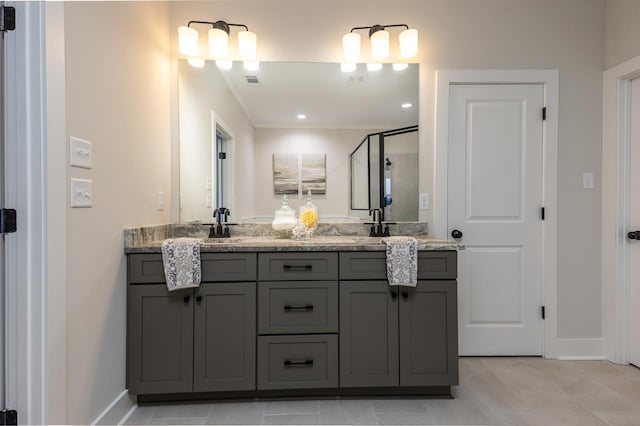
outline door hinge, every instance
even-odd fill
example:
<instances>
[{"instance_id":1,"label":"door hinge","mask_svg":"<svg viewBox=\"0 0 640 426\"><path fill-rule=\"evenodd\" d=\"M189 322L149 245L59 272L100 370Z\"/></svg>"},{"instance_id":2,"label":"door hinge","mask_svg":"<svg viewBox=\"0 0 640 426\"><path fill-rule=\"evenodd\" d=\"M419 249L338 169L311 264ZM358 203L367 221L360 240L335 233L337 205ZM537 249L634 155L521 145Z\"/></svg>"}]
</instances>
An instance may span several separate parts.
<instances>
[{"instance_id":1,"label":"door hinge","mask_svg":"<svg viewBox=\"0 0 640 426\"><path fill-rule=\"evenodd\" d=\"M15 30L15 22L16 24L15 15L15 8L7 6L0 6L0 31L4 32L11 31Z\"/></svg>"},{"instance_id":2,"label":"door hinge","mask_svg":"<svg viewBox=\"0 0 640 426\"><path fill-rule=\"evenodd\" d=\"M545 207L541 207L541 220L543 220L544 222L545 218Z\"/></svg>"},{"instance_id":3,"label":"door hinge","mask_svg":"<svg viewBox=\"0 0 640 426\"><path fill-rule=\"evenodd\" d=\"M219 152L218 155L218 159L223 160L227 159L226 158L226 153L224 152Z\"/></svg>"},{"instance_id":4,"label":"door hinge","mask_svg":"<svg viewBox=\"0 0 640 426\"><path fill-rule=\"evenodd\" d=\"M15 209L0 209L0 234L13 233L17 231L17 213Z\"/></svg>"},{"instance_id":5,"label":"door hinge","mask_svg":"<svg viewBox=\"0 0 640 426\"><path fill-rule=\"evenodd\" d=\"M14 425L18 426L17 417L17 411L15 410L3 409L5 410L0 411L0 425L8 425L6 426Z\"/></svg>"},{"instance_id":6,"label":"door hinge","mask_svg":"<svg viewBox=\"0 0 640 426\"><path fill-rule=\"evenodd\" d=\"M541 309L541 317L543 320L547 318L546 317L545 306L542 306Z\"/></svg>"},{"instance_id":7,"label":"door hinge","mask_svg":"<svg viewBox=\"0 0 640 426\"><path fill-rule=\"evenodd\" d=\"M542 118L544 122L547 118L547 107L543 107L542 110Z\"/></svg>"}]
</instances>

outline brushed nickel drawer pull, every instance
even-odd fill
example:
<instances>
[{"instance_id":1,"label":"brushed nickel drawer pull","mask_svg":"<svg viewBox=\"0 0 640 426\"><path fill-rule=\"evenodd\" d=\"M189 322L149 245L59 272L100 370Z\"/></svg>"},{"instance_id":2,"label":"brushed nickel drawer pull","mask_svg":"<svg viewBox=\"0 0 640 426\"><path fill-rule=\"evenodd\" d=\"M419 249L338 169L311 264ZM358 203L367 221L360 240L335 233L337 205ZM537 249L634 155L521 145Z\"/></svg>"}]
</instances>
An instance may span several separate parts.
<instances>
[{"instance_id":1,"label":"brushed nickel drawer pull","mask_svg":"<svg viewBox=\"0 0 640 426\"><path fill-rule=\"evenodd\" d=\"M286 360L284 361L284 365L285 367L304 366L313 366L314 361L312 359L308 359L306 360Z\"/></svg>"},{"instance_id":2,"label":"brushed nickel drawer pull","mask_svg":"<svg viewBox=\"0 0 640 426\"><path fill-rule=\"evenodd\" d=\"M314 307L314 305L301 305L299 306L285 305L284 308L285 311L313 311Z\"/></svg>"}]
</instances>

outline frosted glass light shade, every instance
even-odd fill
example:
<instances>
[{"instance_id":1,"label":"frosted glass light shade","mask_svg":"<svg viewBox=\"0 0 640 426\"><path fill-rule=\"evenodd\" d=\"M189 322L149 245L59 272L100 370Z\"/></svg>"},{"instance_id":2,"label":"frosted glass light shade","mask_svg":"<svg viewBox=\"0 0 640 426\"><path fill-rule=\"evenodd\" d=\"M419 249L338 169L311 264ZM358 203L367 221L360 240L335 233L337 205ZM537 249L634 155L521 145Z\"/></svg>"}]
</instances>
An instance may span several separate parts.
<instances>
[{"instance_id":1,"label":"frosted glass light shade","mask_svg":"<svg viewBox=\"0 0 640 426\"><path fill-rule=\"evenodd\" d=\"M371 72L374 72L379 71L382 69L383 65L382 63L367 63L367 70Z\"/></svg>"},{"instance_id":2,"label":"frosted glass light shade","mask_svg":"<svg viewBox=\"0 0 640 426\"><path fill-rule=\"evenodd\" d=\"M384 30L379 30L372 34L370 38L371 44L372 55L373 59L378 60L383 60L389 56L389 33Z\"/></svg>"},{"instance_id":3,"label":"frosted glass light shade","mask_svg":"<svg viewBox=\"0 0 640 426\"><path fill-rule=\"evenodd\" d=\"M258 71L259 69L259 61L244 61L243 66L245 70L250 71Z\"/></svg>"},{"instance_id":4,"label":"frosted glass light shade","mask_svg":"<svg viewBox=\"0 0 640 426\"><path fill-rule=\"evenodd\" d=\"M361 38L359 34L354 32L350 32L343 36L343 58L345 62L350 63L354 63L358 61L360 57Z\"/></svg>"},{"instance_id":5,"label":"frosted glass light shade","mask_svg":"<svg viewBox=\"0 0 640 426\"><path fill-rule=\"evenodd\" d=\"M216 64L220 69L227 70L231 69L233 65L233 62L230 60L215 60Z\"/></svg>"},{"instance_id":6,"label":"frosted glass light shade","mask_svg":"<svg viewBox=\"0 0 640 426\"><path fill-rule=\"evenodd\" d=\"M201 58L189 58L188 61L188 63L194 67L199 68L200 68L204 67L205 63L205 59Z\"/></svg>"},{"instance_id":7,"label":"frosted glass light shade","mask_svg":"<svg viewBox=\"0 0 640 426\"><path fill-rule=\"evenodd\" d=\"M184 55L196 55L198 52L198 33L196 30L186 26L180 26L178 29L178 34L179 52Z\"/></svg>"},{"instance_id":8,"label":"frosted glass light shade","mask_svg":"<svg viewBox=\"0 0 640 426\"><path fill-rule=\"evenodd\" d=\"M408 68L408 63L393 63L393 65L392 66L394 71L402 71Z\"/></svg>"},{"instance_id":9,"label":"frosted glass light shade","mask_svg":"<svg viewBox=\"0 0 640 426\"><path fill-rule=\"evenodd\" d=\"M255 33L248 31L240 31L238 34L238 44L239 56L244 60L255 60L257 55L257 37Z\"/></svg>"},{"instance_id":10,"label":"frosted glass light shade","mask_svg":"<svg viewBox=\"0 0 640 426\"><path fill-rule=\"evenodd\" d=\"M213 58L220 59L224 59L228 58L228 35L224 30L213 28L208 31L209 43L209 47L210 53Z\"/></svg>"},{"instance_id":11,"label":"frosted glass light shade","mask_svg":"<svg viewBox=\"0 0 640 426\"><path fill-rule=\"evenodd\" d=\"M341 71L345 73L350 73L355 71L356 69L356 63L341 63Z\"/></svg>"},{"instance_id":12,"label":"frosted glass light shade","mask_svg":"<svg viewBox=\"0 0 640 426\"><path fill-rule=\"evenodd\" d=\"M418 31L415 29L408 29L400 33L399 37L399 41L401 53L401 58L410 58L418 54Z\"/></svg>"}]
</instances>

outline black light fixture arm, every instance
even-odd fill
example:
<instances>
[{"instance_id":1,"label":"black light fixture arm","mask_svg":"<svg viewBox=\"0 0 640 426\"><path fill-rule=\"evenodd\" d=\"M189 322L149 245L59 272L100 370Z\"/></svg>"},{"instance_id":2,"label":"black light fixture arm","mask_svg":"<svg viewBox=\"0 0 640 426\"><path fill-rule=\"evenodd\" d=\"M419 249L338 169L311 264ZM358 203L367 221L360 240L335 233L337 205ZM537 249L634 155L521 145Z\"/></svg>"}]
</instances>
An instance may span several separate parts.
<instances>
[{"instance_id":1,"label":"black light fixture arm","mask_svg":"<svg viewBox=\"0 0 640 426\"><path fill-rule=\"evenodd\" d=\"M248 26L243 24L228 23L224 21L220 20L213 22L209 21L190 20L187 25L189 28L193 24L197 24L210 25L214 28L219 29L225 31L228 35L230 32L230 27L239 27L243 28L247 31L249 31Z\"/></svg>"},{"instance_id":2,"label":"black light fixture arm","mask_svg":"<svg viewBox=\"0 0 640 426\"><path fill-rule=\"evenodd\" d=\"M356 27L352 28L350 32L355 32L353 31L368 29L369 31L369 36L373 35L376 32L381 30L385 30L386 28L399 27L403 27L408 30L409 26L405 24L400 24L380 25L377 24L372 26L368 26Z\"/></svg>"}]
</instances>

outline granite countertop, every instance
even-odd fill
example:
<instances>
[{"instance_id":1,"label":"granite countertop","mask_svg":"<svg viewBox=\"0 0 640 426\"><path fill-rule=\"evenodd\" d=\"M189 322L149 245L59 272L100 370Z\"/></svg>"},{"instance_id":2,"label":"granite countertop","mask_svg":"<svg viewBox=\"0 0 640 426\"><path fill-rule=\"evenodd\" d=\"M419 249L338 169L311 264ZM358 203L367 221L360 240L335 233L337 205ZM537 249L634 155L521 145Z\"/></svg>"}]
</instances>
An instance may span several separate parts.
<instances>
[{"instance_id":1,"label":"granite countertop","mask_svg":"<svg viewBox=\"0 0 640 426\"><path fill-rule=\"evenodd\" d=\"M201 252L273 252L338 251L385 251L385 245L380 237L344 236L314 236L310 241L298 241L270 236L242 236L223 239L212 239L204 238L204 244L201 248ZM417 236L419 250L460 250L465 249L463 245L453 241L435 239L424 236ZM142 253L160 253L162 240L125 246L125 254Z\"/></svg>"}]
</instances>

